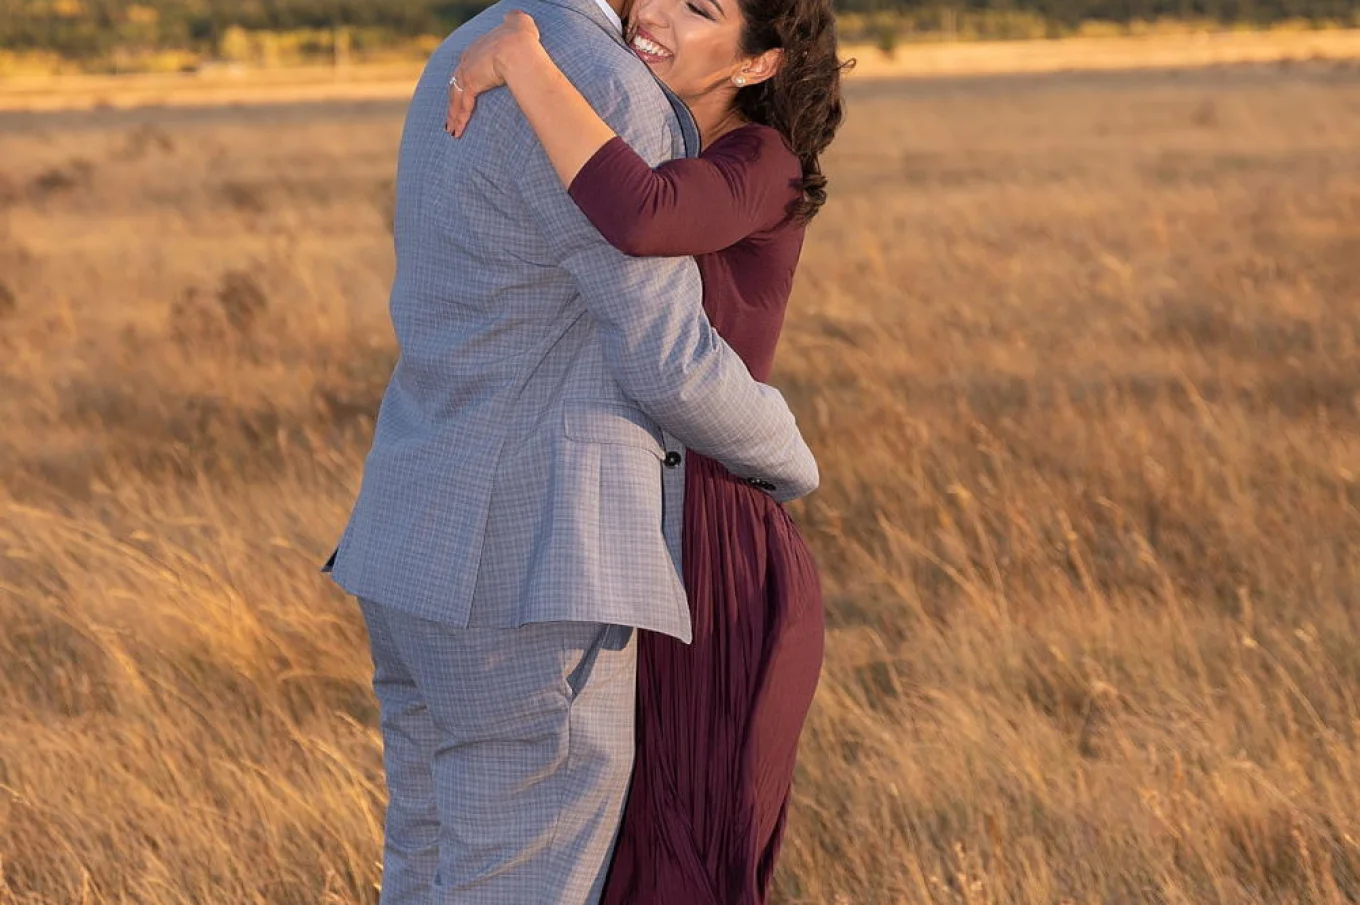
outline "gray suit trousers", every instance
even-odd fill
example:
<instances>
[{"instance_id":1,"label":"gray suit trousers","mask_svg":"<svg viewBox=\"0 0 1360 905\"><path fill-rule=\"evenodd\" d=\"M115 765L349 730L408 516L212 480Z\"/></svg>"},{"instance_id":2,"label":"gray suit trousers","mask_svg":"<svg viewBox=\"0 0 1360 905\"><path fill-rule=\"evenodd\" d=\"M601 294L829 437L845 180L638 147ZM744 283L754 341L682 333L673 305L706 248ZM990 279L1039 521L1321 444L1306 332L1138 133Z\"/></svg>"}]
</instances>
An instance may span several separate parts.
<instances>
[{"instance_id":1,"label":"gray suit trousers","mask_svg":"<svg viewBox=\"0 0 1360 905\"><path fill-rule=\"evenodd\" d=\"M594 623L538 623L510 629L460 629L361 600L370 636L389 796L381 905L592 905L599 900L617 832L633 758L636 651L632 628Z\"/></svg>"}]
</instances>

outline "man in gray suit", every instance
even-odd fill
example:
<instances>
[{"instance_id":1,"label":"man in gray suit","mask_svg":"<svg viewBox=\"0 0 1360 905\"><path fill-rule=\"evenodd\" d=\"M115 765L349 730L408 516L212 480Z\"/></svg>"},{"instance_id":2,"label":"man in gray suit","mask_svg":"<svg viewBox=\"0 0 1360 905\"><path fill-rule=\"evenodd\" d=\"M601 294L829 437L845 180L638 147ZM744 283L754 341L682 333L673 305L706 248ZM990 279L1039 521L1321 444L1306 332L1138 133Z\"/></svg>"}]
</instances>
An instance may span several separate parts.
<instances>
[{"instance_id":1,"label":"man in gray suit","mask_svg":"<svg viewBox=\"0 0 1360 905\"><path fill-rule=\"evenodd\" d=\"M635 627L690 639L690 618L679 572L684 447L702 452L784 501L816 487L817 468L780 394L756 382L703 316L698 271L691 259L631 259L610 248L572 203L508 92L487 93L462 140L444 133L448 81L462 49L517 7L536 17L548 52L622 137L653 163L699 150L692 120L621 41L619 0L505 0L455 32L431 58L411 103L400 150L395 231L397 269L390 309L402 353L384 397L358 500L330 565L337 582L361 600L371 638L389 789L383 903L574 904L598 901L617 828L633 758Z\"/></svg>"}]
</instances>

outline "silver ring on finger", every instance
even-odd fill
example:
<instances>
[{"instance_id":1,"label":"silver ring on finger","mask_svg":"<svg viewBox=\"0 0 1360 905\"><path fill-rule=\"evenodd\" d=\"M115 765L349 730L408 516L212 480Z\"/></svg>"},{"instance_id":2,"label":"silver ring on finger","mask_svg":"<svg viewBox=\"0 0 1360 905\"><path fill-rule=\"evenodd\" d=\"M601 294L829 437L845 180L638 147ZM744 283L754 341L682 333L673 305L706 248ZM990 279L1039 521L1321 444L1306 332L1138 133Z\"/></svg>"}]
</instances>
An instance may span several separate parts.
<instances>
[{"instance_id":1,"label":"silver ring on finger","mask_svg":"<svg viewBox=\"0 0 1360 905\"><path fill-rule=\"evenodd\" d=\"M459 83L456 74L450 77L449 84L450 89L451 87L455 92L464 93L464 89Z\"/></svg>"}]
</instances>

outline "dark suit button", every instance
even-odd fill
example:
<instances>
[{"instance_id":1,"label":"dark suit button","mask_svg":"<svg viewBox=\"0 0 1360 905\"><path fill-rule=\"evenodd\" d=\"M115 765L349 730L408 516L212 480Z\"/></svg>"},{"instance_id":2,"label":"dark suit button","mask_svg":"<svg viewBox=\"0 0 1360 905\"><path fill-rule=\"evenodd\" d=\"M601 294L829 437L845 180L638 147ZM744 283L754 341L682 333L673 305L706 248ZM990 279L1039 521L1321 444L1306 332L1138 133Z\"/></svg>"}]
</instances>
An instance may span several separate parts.
<instances>
[{"instance_id":1,"label":"dark suit button","mask_svg":"<svg viewBox=\"0 0 1360 905\"><path fill-rule=\"evenodd\" d=\"M680 453L676 451L668 451L664 460L665 467L673 468L678 467L682 461L682 457Z\"/></svg>"}]
</instances>

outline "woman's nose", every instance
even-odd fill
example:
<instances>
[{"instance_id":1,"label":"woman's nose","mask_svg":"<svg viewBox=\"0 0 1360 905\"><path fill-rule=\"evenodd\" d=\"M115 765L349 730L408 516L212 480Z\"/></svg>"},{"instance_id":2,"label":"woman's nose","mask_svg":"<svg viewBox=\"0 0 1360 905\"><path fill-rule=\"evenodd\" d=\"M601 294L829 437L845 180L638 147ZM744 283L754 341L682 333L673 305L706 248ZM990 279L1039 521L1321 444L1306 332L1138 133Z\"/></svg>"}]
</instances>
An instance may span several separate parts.
<instances>
[{"instance_id":1,"label":"woman's nose","mask_svg":"<svg viewBox=\"0 0 1360 905\"><path fill-rule=\"evenodd\" d=\"M633 17L633 22L659 38L661 32L665 29L668 18L664 10L656 8L661 4L649 3L646 8L639 10Z\"/></svg>"},{"instance_id":2,"label":"woman's nose","mask_svg":"<svg viewBox=\"0 0 1360 905\"><path fill-rule=\"evenodd\" d=\"M646 5L646 17L650 27L660 28L666 26L671 22L677 6L681 4L686 0L651 0Z\"/></svg>"}]
</instances>

